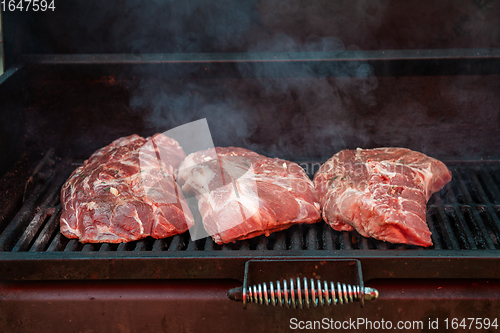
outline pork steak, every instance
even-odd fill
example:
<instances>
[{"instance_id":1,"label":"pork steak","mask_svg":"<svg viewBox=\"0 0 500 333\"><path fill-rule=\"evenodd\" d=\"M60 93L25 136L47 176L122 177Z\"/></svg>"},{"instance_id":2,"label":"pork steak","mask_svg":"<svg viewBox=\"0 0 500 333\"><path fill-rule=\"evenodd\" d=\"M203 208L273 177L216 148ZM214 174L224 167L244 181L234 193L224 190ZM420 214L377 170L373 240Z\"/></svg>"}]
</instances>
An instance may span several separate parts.
<instances>
[{"instance_id":1,"label":"pork steak","mask_svg":"<svg viewBox=\"0 0 500 333\"><path fill-rule=\"evenodd\" d=\"M186 193L194 193L198 198L198 205L205 229L218 244L251 238L263 234L267 236L274 232L288 228L297 223L315 223L321 219L319 200L312 182L298 164L280 159L266 157L246 149L229 147L205 150L188 155L179 169L179 182Z\"/></svg>"},{"instance_id":2,"label":"pork steak","mask_svg":"<svg viewBox=\"0 0 500 333\"><path fill-rule=\"evenodd\" d=\"M432 245L431 236L426 220L426 204L433 193L438 191L451 180L452 174L443 163L421 153L402 148L359 149L356 150L344 150L336 154L320 167L314 178L314 183L320 197L323 219L337 231L350 231L354 229L364 236L390 242L427 246Z\"/></svg>"},{"instance_id":3,"label":"pork steak","mask_svg":"<svg viewBox=\"0 0 500 333\"><path fill-rule=\"evenodd\" d=\"M127 242L147 237L162 238L185 232L193 225L193 217L187 205L179 185L175 181L174 176L185 155L179 144L174 140L161 134L157 134L148 139L135 135L121 138L98 150L81 166L74 171L61 190L61 201L63 208L61 219L61 233L69 238L77 238L83 243L114 243Z\"/></svg>"}]
</instances>

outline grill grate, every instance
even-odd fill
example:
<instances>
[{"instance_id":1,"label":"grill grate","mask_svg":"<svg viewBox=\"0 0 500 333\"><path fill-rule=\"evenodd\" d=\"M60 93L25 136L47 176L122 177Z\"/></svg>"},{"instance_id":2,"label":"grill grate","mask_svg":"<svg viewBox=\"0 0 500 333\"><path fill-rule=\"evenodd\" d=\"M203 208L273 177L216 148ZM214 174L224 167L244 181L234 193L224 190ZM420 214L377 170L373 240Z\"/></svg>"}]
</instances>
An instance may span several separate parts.
<instances>
[{"instance_id":1,"label":"grill grate","mask_svg":"<svg viewBox=\"0 0 500 333\"><path fill-rule=\"evenodd\" d=\"M18 213L0 235L0 250L6 252L162 252L225 251L230 254L236 251L273 251L277 253L306 250L311 251L346 250L380 250L395 249L432 251L433 250L475 250L482 249L491 250L500 249L500 162L451 162L447 163L453 174L453 180L431 198L427 206L427 220L432 234L433 246L425 249L421 247L387 243L365 238L354 232L338 232L333 230L324 222L312 225L296 225L286 230L272 234L268 237L261 236L253 239L218 246L210 238L191 241L188 232L165 239L148 238L133 242L117 244L82 244L75 240L69 240L59 233L59 220L61 213L59 198L60 188L76 165L62 161L54 164L52 158L44 158L36 170L44 173L43 182L38 182ZM305 170L314 170L317 162Z\"/></svg>"}]
</instances>

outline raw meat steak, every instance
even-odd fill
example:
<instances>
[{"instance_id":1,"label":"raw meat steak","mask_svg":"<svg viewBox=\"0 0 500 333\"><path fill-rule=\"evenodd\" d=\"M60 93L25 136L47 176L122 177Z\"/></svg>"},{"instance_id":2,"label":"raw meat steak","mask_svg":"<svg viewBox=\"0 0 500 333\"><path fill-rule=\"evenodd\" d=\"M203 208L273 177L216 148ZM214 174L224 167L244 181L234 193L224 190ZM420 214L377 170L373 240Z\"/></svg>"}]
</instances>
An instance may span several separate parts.
<instances>
[{"instance_id":1,"label":"raw meat steak","mask_svg":"<svg viewBox=\"0 0 500 333\"><path fill-rule=\"evenodd\" d=\"M401 243L425 246L432 246L431 234L426 222L426 204L433 193L438 191L451 180L452 174L443 163L421 153L402 148L361 149L355 150L344 150L336 154L320 167L314 178L314 183L320 197L323 219L337 231L350 231L354 229L364 236L394 243Z\"/></svg>"},{"instance_id":2,"label":"raw meat steak","mask_svg":"<svg viewBox=\"0 0 500 333\"><path fill-rule=\"evenodd\" d=\"M121 138L98 150L81 166L74 171L62 188L61 199L63 210L61 217L61 233L69 238L78 238L83 243L98 243L102 242L113 243L127 242L147 237L162 238L185 232L193 225L193 218L179 185L175 182L174 176L185 155L182 149L176 141L161 134L146 139L136 135Z\"/></svg>"},{"instance_id":3,"label":"raw meat steak","mask_svg":"<svg viewBox=\"0 0 500 333\"><path fill-rule=\"evenodd\" d=\"M229 147L210 149L188 155L180 167L178 177L185 193L195 193L199 199L198 204L205 229L213 238L216 243L221 244L250 238L263 234L267 236L274 232L288 228L297 223L314 223L321 219L319 201L312 182L298 164L280 159L266 157L242 148Z\"/></svg>"}]
</instances>

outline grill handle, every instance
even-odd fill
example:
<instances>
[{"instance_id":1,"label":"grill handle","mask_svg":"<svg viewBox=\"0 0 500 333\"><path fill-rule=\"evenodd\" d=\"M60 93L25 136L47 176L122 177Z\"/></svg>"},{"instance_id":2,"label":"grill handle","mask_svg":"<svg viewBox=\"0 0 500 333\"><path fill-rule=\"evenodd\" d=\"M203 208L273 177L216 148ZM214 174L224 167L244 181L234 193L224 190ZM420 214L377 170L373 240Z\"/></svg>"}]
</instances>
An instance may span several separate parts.
<instances>
[{"instance_id":1,"label":"grill handle","mask_svg":"<svg viewBox=\"0 0 500 333\"><path fill-rule=\"evenodd\" d=\"M305 260L294 260L284 259L282 260L251 260L246 262L243 286L231 289L228 293L229 299L242 302L244 309L250 303L255 303L292 308L308 308L322 306L327 306L357 302L363 307L365 300L375 300L378 296L378 290L364 286L360 261L353 259ZM332 282L335 280L343 282Z\"/></svg>"},{"instance_id":2,"label":"grill handle","mask_svg":"<svg viewBox=\"0 0 500 333\"><path fill-rule=\"evenodd\" d=\"M232 288L228 293L228 296L231 300L240 301L245 305L248 303L254 303L292 308L309 308L323 306L339 305L365 300L369 301L378 298L378 290L365 286L363 290L359 285L355 286L343 283L343 284L318 280L303 278L298 278L276 282L276 288L273 282L259 284L251 286L247 289L243 287Z\"/></svg>"}]
</instances>

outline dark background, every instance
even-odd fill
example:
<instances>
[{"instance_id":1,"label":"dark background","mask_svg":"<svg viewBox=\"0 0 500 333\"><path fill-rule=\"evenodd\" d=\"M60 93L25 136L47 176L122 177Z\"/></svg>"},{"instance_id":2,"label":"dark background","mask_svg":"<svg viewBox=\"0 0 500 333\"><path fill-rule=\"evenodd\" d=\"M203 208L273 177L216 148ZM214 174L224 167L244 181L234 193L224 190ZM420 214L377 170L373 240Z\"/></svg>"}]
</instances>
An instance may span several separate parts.
<instances>
[{"instance_id":1,"label":"dark background","mask_svg":"<svg viewBox=\"0 0 500 333\"><path fill-rule=\"evenodd\" d=\"M207 118L215 145L245 147L267 155L299 161L324 161L343 148L399 146L421 151L439 159L500 159L499 72L498 60L493 66L482 67L490 58L446 60L432 63L424 59L402 62L394 59L375 65L369 61L272 62L236 62L231 60L255 52L282 54L306 53L313 58L323 52L362 58L365 51L441 49L453 57L456 49L497 48L500 44L500 0L442 1L276 1L241 0L237 1L153 1L111 0L107 1L56 1L55 12L4 12L5 53L9 72L0 81L0 152L3 157L0 174L9 169L22 153L31 149L42 152L54 147L58 156L81 160L118 137L135 133L147 136L202 118ZM128 63L121 58L104 64L89 57L85 63L59 62L56 55L49 64L23 60L21 54L101 54L139 55L150 53L182 54L188 60L201 54L216 53L228 61L197 63L182 61L172 64L150 62Z\"/></svg>"},{"instance_id":2,"label":"dark background","mask_svg":"<svg viewBox=\"0 0 500 333\"><path fill-rule=\"evenodd\" d=\"M278 0L261 1L255 0L225 0L217 1L195 0L176 1L172 0L153 0L149 1L131 0L79 0L59 1L55 0L56 10L45 12L4 12L5 38L8 64L12 64L17 55L25 53L162 53L243 52L259 50L287 51L301 49L321 50L356 49L365 50L465 48L491 48L500 46L500 3L496 0L455 0L437 1L427 0L401 1L379 0L336 1Z\"/></svg>"}]
</instances>

